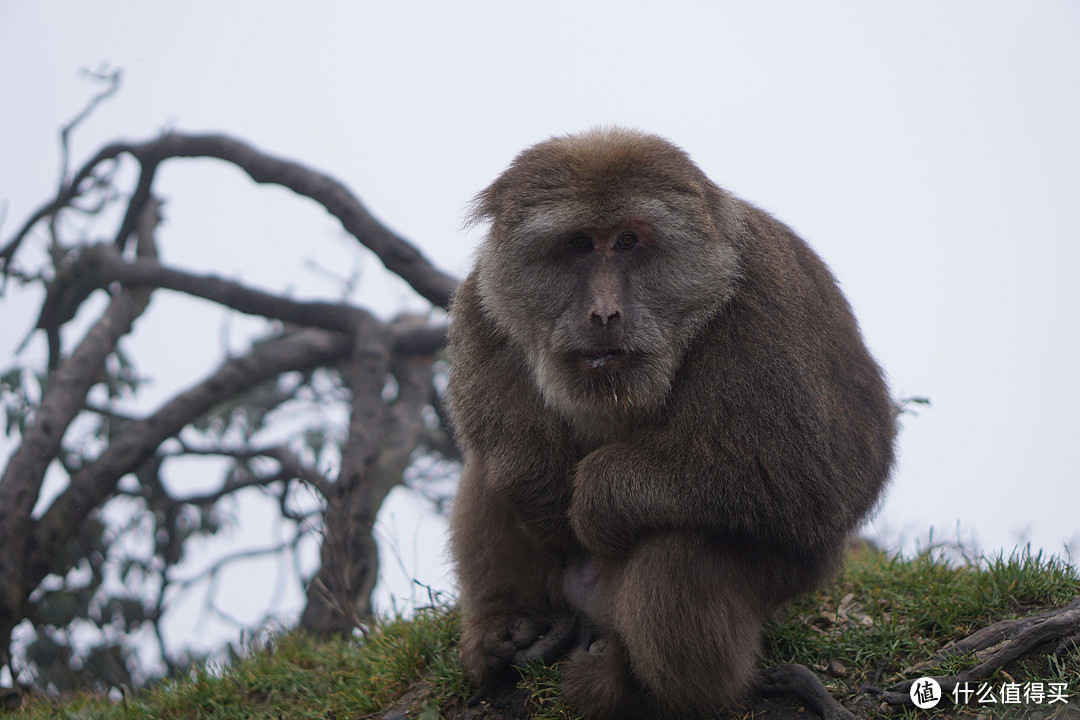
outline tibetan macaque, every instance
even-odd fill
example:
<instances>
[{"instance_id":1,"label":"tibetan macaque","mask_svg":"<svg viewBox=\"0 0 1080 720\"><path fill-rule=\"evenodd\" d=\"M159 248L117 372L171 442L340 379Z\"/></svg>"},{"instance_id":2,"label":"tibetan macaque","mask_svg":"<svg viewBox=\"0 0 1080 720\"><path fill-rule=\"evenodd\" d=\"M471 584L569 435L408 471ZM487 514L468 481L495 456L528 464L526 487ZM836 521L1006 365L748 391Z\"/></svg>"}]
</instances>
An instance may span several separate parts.
<instances>
[{"instance_id":1,"label":"tibetan macaque","mask_svg":"<svg viewBox=\"0 0 1080 720\"><path fill-rule=\"evenodd\" d=\"M762 623L779 605L821 581L838 566L847 538L877 502L893 461L894 409L880 370L864 345L850 308L822 260L789 227L712 183L682 150L658 136L606 128L548 140L527 149L475 200L471 221L491 223L472 270L452 301L448 393L452 423L465 460L451 525L451 547L459 578L463 629L459 649L470 679L480 687L496 685L512 665L564 656L562 690L576 709L589 718L702 717L739 701L754 683Z\"/></svg>"}]
</instances>

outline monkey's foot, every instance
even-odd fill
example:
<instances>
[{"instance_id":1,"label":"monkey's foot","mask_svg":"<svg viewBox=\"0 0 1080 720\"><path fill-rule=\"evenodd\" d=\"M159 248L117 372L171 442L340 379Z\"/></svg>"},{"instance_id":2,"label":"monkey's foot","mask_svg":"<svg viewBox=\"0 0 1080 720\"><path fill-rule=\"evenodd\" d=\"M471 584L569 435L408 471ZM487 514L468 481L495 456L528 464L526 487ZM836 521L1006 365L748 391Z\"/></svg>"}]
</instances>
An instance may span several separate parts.
<instances>
[{"instance_id":1,"label":"monkey's foot","mask_svg":"<svg viewBox=\"0 0 1080 720\"><path fill-rule=\"evenodd\" d=\"M832 696L813 672L804 666L796 664L791 664L770 668L764 671L758 689L763 694L789 693L797 696L820 714L824 720L855 720L855 716L845 708Z\"/></svg>"},{"instance_id":2,"label":"monkey's foot","mask_svg":"<svg viewBox=\"0 0 1080 720\"><path fill-rule=\"evenodd\" d=\"M586 647L580 647L573 652L563 669L562 684L564 694L576 710L585 716L599 720L627 720L653 717L649 694L632 676L625 650L620 642L599 638Z\"/></svg>"}]
</instances>

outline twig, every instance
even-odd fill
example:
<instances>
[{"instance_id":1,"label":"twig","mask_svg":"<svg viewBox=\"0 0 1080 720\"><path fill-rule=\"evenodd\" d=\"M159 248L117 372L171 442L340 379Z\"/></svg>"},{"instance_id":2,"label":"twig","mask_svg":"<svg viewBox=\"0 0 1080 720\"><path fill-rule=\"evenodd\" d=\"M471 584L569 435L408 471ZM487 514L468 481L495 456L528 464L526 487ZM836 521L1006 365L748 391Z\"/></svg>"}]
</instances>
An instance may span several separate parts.
<instances>
[{"instance_id":1,"label":"twig","mask_svg":"<svg viewBox=\"0 0 1080 720\"><path fill-rule=\"evenodd\" d=\"M81 112L70 121L62 127L60 135L61 139L61 152L60 185L57 192L58 197L64 194L68 174L70 146L69 139L72 132L104 101L116 93L120 87L122 76L122 70L118 68L109 72L104 68L98 71L81 70L83 75L107 84L106 88L93 96Z\"/></svg>"}]
</instances>

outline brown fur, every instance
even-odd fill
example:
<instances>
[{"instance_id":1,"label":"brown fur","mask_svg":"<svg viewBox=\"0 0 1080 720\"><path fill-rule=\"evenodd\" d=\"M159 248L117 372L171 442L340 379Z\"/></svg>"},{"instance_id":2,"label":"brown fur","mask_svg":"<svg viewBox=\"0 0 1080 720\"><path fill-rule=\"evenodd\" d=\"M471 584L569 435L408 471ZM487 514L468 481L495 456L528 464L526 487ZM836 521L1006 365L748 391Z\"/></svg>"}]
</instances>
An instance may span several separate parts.
<instances>
[{"instance_id":1,"label":"brown fur","mask_svg":"<svg viewBox=\"0 0 1080 720\"><path fill-rule=\"evenodd\" d=\"M549 140L526 150L477 198L473 220L492 222L473 271L457 290L452 308L449 398L454 428L466 460L452 515L451 542L461 587L463 661L474 683L490 683L557 618L571 612L589 629L564 666L564 692L581 712L593 718L706 715L741 698L754 677L761 623L777 605L820 582L838 563L846 539L876 503L891 466L895 413L880 371L862 343L855 319L826 266L788 227L714 185L682 151L661 138L616 128Z\"/></svg>"}]
</instances>

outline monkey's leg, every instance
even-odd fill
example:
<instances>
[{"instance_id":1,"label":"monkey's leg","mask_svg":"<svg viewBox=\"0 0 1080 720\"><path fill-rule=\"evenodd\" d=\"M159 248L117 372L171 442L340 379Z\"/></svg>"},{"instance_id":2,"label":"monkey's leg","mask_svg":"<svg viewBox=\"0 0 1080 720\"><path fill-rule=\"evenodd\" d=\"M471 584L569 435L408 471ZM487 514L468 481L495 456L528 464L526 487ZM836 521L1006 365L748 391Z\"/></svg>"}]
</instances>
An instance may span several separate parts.
<instances>
[{"instance_id":1,"label":"monkey's leg","mask_svg":"<svg viewBox=\"0 0 1080 720\"><path fill-rule=\"evenodd\" d=\"M548 659L551 654L565 652L557 637L550 637L553 626L557 632L566 632L561 624L556 624L558 610L552 602L561 585L561 571L553 554L530 539L515 522L513 514L498 493L486 492L479 478L464 476L455 501L451 530L451 539L460 585L459 597L463 626L459 647L464 666L472 682L479 687L491 685L515 662L525 662L533 658Z\"/></svg>"},{"instance_id":2,"label":"monkey's leg","mask_svg":"<svg viewBox=\"0 0 1080 720\"><path fill-rule=\"evenodd\" d=\"M577 709L594 718L647 717L667 712L681 717L704 717L740 699L751 685L760 648L760 626L764 610L750 570L736 555L720 550L694 534L671 532L648 537L635 547L613 581L612 629L600 631L603 639L587 650L575 651L564 672L564 690Z\"/></svg>"}]
</instances>

